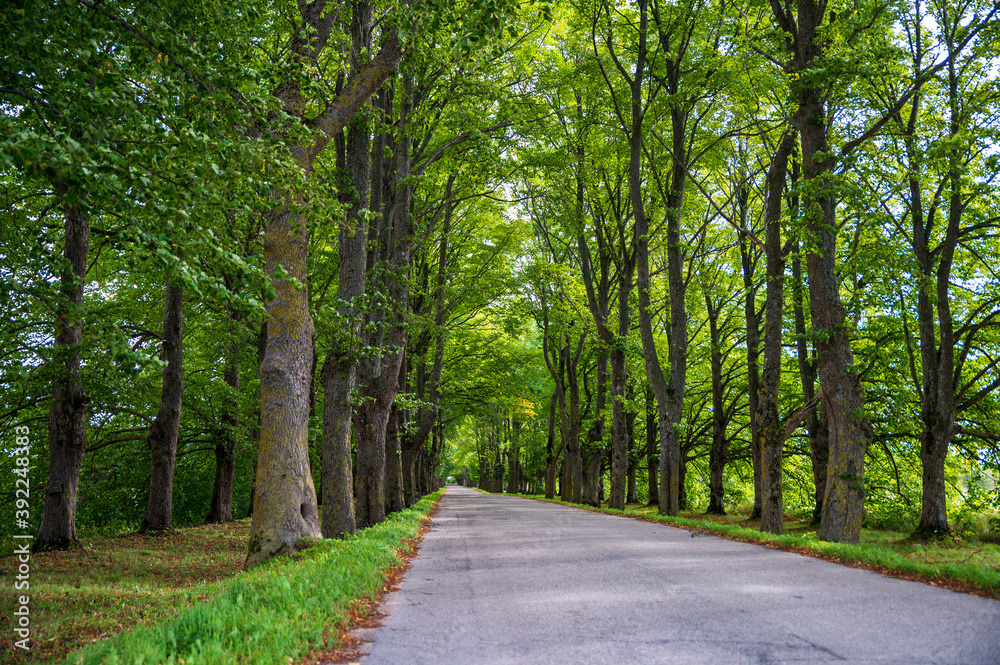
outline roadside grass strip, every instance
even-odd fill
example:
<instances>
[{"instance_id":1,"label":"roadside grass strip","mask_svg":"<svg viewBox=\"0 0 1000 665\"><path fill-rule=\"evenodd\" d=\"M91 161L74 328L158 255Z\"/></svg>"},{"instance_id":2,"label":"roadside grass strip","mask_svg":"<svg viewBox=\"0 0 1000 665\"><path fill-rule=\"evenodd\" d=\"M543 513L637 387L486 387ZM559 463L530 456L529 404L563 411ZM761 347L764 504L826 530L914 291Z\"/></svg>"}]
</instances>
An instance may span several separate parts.
<instances>
[{"instance_id":1,"label":"roadside grass strip","mask_svg":"<svg viewBox=\"0 0 1000 665\"><path fill-rule=\"evenodd\" d=\"M362 530L343 540L309 540L310 547L297 555L281 557L219 583L219 591L207 600L180 611L175 619L117 635L68 655L64 662L73 665L199 665L243 663L288 665L314 650L333 646L354 602L376 598L386 582L388 571L403 561L401 554L409 549L442 491L426 496L411 508L390 515L383 523Z\"/></svg>"},{"instance_id":2,"label":"roadside grass strip","mask_svg":"<svg viewBox=\"0 0 1000 665\"><path fill-rule=\"evenodd\" d=\"M576 504L530 495L519 495L525 498L657 523L663 523L689 530L793 552L871 570L892 576L922 582L984 597L1000 599L1000 571L968 563L926 563L912 560L880 544L845 544L820 541L812 531L806 535L776 535L741 526L720 524L715 522L640 512L629 509L625 511Z\"/></svg>"}]
</instances>

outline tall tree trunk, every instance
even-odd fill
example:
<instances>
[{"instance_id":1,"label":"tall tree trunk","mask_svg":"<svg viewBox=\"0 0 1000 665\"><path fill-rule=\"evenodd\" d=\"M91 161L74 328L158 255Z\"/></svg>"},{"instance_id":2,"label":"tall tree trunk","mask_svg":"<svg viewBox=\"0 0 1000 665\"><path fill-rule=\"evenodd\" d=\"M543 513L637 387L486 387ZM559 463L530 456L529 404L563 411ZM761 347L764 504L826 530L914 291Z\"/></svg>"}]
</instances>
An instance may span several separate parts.
<instances>
[{"instance_id":1,"label":"tall tree trunk","mask_svg":"<svg viewBox=\"0 0 1000 665\"><path fill-rule=\"evenodd\" d=\"M146 515L140 527L140 532L171 529L173 485L183 393L183 285L177 277L172 277L166 288L164 315L163 346L161 357L167 364L163 372L161 398L158 413L151 426L148 441L151 454L150 488Z\"/></svg>"},{"instance_id":2,"label":"tall tree trunk","mask_svg":"<svg viewBox=\"0 0 1000 665\"><path fill-rule=\"evenodd\" d=\"M680 422L678 400L683 403L683 375L673 370L684 367L679 354L686 349L687 334L683 303L683 278L680 283L680 294L676 293L678 286L675 276L681 275L677 262L681 257L676 245L679 235L680 209L668 206L668 261L669 284L671 303L671 331L670 350L671 376L669 384L663 374L652 331L648 237L648 221L645 214L641 179L643 103L642 78L646 66L648 18L647 1L639 0L639 15L638 50L634 75L630 85L631 101L631 125L628 138L630 155L628 172L629 192L634 218L634 243L638 268L637 285L639 300L638 311L645 367L651 383L657 406L660 447L660 478L658 506L660 514L678 515L679 467L680 455L677 434L673 425ZM676 165L680 164L681 154L674 155ZM681 336L675 334L682 325L685 329Z\"/></svg>"},{"instance_id":3,"label":"tall tree trunk","mask_svg":"<svg viewBox=\"0 0 1000 665\"><path fill-rule=\"evenodd\" d=\"M753 475L754 500L751 519L760 518L762 513L760 432L756 417L759 407L759 384L760 378L759 365L760 323L756 302L758 287L754 278L757 262L753 245L749 244L746 237L741 233L740 238L742 273L745 292L744 309L746 328L748 397L749 405L751 445L750 446ZM739 205L741 228L747 228L749 206L748 202L749 194L748 188L744 185L741 189L739 197Z\"/></svg>"},{"instance_id":4,"label":"tall tree trunk","mask_svg":"<svg viewBox=\"0 0 1000 665\"><path fill-rule=\"evenodd\" d=\"M706 291L705 296L706 309L709 321L711 352L710 362L711 372L713 409L712 418L712 442L709 465L710 471L709 487L710 491L710 499L707 513L725 515L723 478L726 459L726 420L723 403L722 360L718 323L721 307L713 301Z\"/></svg>"},{"instance_id":5,"label":"tall tree trunk","mask_svg":"<svg viewBox=\"0 0 1000 665\"><path fill-rule=\"evenodd\" d=\"M618 290L619 310L619 325L617 342L611 352L613 405L612 412L612 457L609 508L620 510L624 510L628 491L627 483L629 463L628 457L630 440L627 429L625 400L627 384L625 346L630 330L630 315L629 296L631 292L635 262L629 256L619 268Z\"/></svg>"},{"instance_id":6,"label":"tall tree trunk","mask_svg":"<svg viewBox=\"0 0 1000 665\"><path fill-rule=\"evenodd\" d=\"M384 344L371 345L381 347L376 356L361 362L361 396L365 403L357 410L358 430L358 478L356 515L359 528L369 526L384 520L385 485L386 433L391 406L399 385L399 375L406 339L405 323L408 309L408 286L406 272L410 262L410 247L412 240L412 224L411 215L413 184L409 182L411 142L408 131L413 98L413 76L409 74L403 77L403 94L399 105L400 113L394 150L395 164L395 196L386 198L387 207L391 203L382 245L385 249L387 272L381 284L391 304L391 316L384 316ZM401 466L393 464L392 470L401 472Z\"/></svg>"},{"instance_id":7,"label":"tall tree trunk","mask_svg":"<svg viewBox=\"0 0 1000 665\"><path fill-rule=\"evenodd\" d=\"M628 458L626 503L637 503L637 470L639 466L640 458L639 454L635 450L635 422L638 414L631 406L626 412L626 427ZM628 398L631 403L634 403L634 385L630 383L628 387Z\"/></svg>"},{"instance_id":8,"label":"tall tree trunk","mask_svg":"<svg viewBox=\"0 0 1000 665\"><path fill-rule=\"evenodd\" d=\"M241 330L243 322L243 313L226 303L229 329L223 372L223 380L228 389L221 421L221 426L215 446L216 471L210 508L206 521L210 523L232 521L232 499L236 462L236 452L238 444L240 373L242 358ZM237 288L237 280L229 274L224 277L228 290L232 291Z\"/></svg>"},{"instance_id":9,"label":"tall tree trunk","mask_svg":"<svg viewBox=\"0 0 1000 665\"><path fill-rule=\"evenodd\" d=\"M651 387L646 386L646 406L645 410L646 416L646 451L648 482L648 505L657 505L659 497L658 481L659 471L657 444L659 440L657 425L657 410L654 396Z\"/></svg>"},{"instance_id":10,"label":"tall tree trunk","mask_svg":"<svg viewBox=\"0 0 1000 665\"><path fill-rule=\"evenodd\" d=\"M265 213L264 260L276 294L267 304L270 321L267 348L261 370L261 443L255 488L256 509L252 526L246 566L250 567L292 548L296 539L320 536L315 492L308 460L308 427L309 353L314 330L307 294L295 285L307 284L308 229L304 217L291 213L294 200ZM311 173L315 159L384 82L397 72L404 53L397 34L390 30L372 61L350 74L340 93L312 123L323 134L313 144L292 146L291 155L305 177ZM337 12L321 11L319 3L299 3L300 21L293 33L287 58L294 65L316 59L327 43ZM302 78L295 72L273 90L286 112L303 118L310 105L301 87ZM280 265L290 278L276 279Z\"/></svg>"},{"instance_id":11,"label":"tall tree trunk","mask_svg":"<svg viewBox=\"0 0 1000 665\"><path fill-rule=\"evenodd\" d=\"M864 455L872 436L872 428L866 416L863 392L851 348L845 307L840 296L836 260L837 237L836 208L833 173L836 157L829 145L831 122L824 93L827 84L816 77L815 72L826 70L823 63L827 41L822 35L827 14L825 1L801 0L793 17L789 6L773 1L771 7L779 28L788 34L789 73L796 75L795 93L798 107L792 119L801 136L804 188L803 209L808 242L806 265L809 278L810 307L818 357L818 370L829 426L829 456L820 539L835 542L858 542L864 514Z\"/></svg>"},{"instance_id":12,"label":"tall tree trunk","mask_svg":"<svg viewBox=\"0 0 1000 665\"><path fill-rule=\"evenodd\" d=\"M918 292L918 309L922 373L921 432L922 496L920 521L916 534L935 537L950 534L946 502L945 465L949 446L957 431L956 383L961 376L961 367L955 371L955 352L956 338L950 302L950 277L965 206L962 184L962 162L957 139L962 130L958 84L959 78L955 63L952 59L948 66L948 90L950 111L949 136L952 140L947 178L948 198L948 220L945 236L935 252L930 251L930 230L923 227L923 218L913 214L914 242L918 247L917 257L924 275ZM933 266L935 253L938 259L936 279ZM931 284L935 285L934 294L929 293Z\"/></svg>"},{"instance_id":13,"label":"tall tree trunk","mask_svg":"<svg viewBox=\"0 0 1000 665\"><path fill-rule=\"evenodd\" d=\"M785 437L779 413L779 398L782 354L782 335L784 315L784 277L785 261L782 248L780 222L788 159L795 145L795 135L789 132L784 134L772 160L766 180L765 221L766 290L764 340L764 364L759 391L760 397L756 418L760 433L762 456L762 506L761 531L779 534L783 531L782 455Z\"/></svg>"},{"instance_id":14,"label":"tall tree trunk","mask_svg":"<svg viewBox=\"0 0 1000 665\"><path fill-rule=\"evenodd\" d=\"M49 470L45 488L43 513L39 531L33 543L33 551L75 548L79 546L75 522L79 477L86 446L87 400L82 384L80 349L82 341L82 309L89 242L89 220L80 208L67 204L64 213L65 244L63 254L68 265L61 274L60 304L55 311L55 357L53 361L56 367L48 416ZM67 194L65 188L56 187L61 198Z\"/></svg>"},{"instance_id":15,"label":"tall tree trunk","mask_svg":"<svg viewBox=\"0 0 1000 665\"><path fill-rule=\"evenodd\" d=\"M606 401L606 391L608 355L604 353L600 353L597 360L597 378L595 392L595 400L594 419L587 437L587 448L583 457L584 471L581 498L583 504L596 507L600 507L600 493L603 486L602 470L605 456L604 435L604 416Z\"/></svg>"},{"instance_id":16,"label":"tall tree trunk","mask_svg":"<svg viewBox=\"0 0 1000 665\"><path fill-rule=\"evenodd\" d=\"M507 493L515 494L519 492L519 486L521 481L520 472L520 435L522 423L512 418L511 425L511 443L508 452L508 478Z\"/></svg>"},{"instance_id":17,"label":"tall tree trunk","mask_svg":"<svg viewBox=\"0 0 1000 665\"><path fill-rule=\"evenodd\" d=\"M548 425L548 430L546 446L545 499L554 499L555 495L555 491L557 464L560 456L555 450L555 412L559 394L555 391L550 399Z\"/></svg>"},{"instance_id":18,"label":"tall tree trunk","mask_svg":"<svg viewBox=\"0 0 1000 665\"><path fill-rule=\"evenodd\" d=\"M582 458L579 439L581 426L580 417L580 400L577 370L577 364L579 360L579 354L574 358L568 339L563 351L566 358L567 380L569 391L569 401L566 454L567 458L567 482L569 493L569 501L573 503L583 503L583 473ZM579 347L583 346L583 339L581 335Z\"/></svg>"},{"instance_id":19,"label":"tall tree trunk","mask_svg":"<svg viewBox=\"0 0 1000 665\"><path fill-rule=\"evenodd\" d=\"M265 213L264 259L267 271L273 281L276 296L267 303L268 320L266 349L260 369L261 397L261 432L255 491L255 504L246 566L251 567L272 557L292 550L296 541L304 537L320 537L316 497L308 455L308 403L313 331L313 323L308 306L308 295L300 285L306 283L306 260L308 241L305 219L288 210L276 209ZM288 277L276 278L279 266L288 272Z\"/></svg>"},{"instance_id":20,"label":"tall tree trunk","mask_svg":"<svg viewBox=\"0 0 1000 665\"><path fill-rule=\"evenodd\" d=\"M321 490L323 501L322 534L328 538L354 533L356 526L354 509L351 435L352 393L356 387L357 349L362 321L358 305L364 293L367 255L368 223L361 211L368 209L371 186L371 145L368 113L361 111L348 124L345 151L345 165L350 175L352 188L346 226L342 226L338 235L339 277L336 297L340 326L335 332L321 372L324 395L323 428L323 463L321 477ZM355 71L365 62L372 43L371 28L373 17L371 6L366 2L354 2L351 24L352 47L352 66Z\"/></svg>"},{"instance_id":21,"label":"tall tree trunk","mask_svg":"<svg viewBox=\"0 0 1000 665\"><path fill-rule=\"evenodd\" d=\"M406 507L403 490L404 482L403 477L404 473L399 426L400 413L395 407L391 408L387 426L386 439L385 505L385 512L388 514L402 510Z\"/></svg>"},{"instance_id":22,"label":"tall tree trunk","mask_svg":"<svg viewBox=\"0 0 1000 665\"><path fill-rule=\"evenodd\" d=\"M796 250L792 267L795 329L796 333L796 348L800 379L803 390L803 399L807 404L813 402L815 397L816 366L815 360L811 357L806 333L805 316L805 301L802 274L801 261ZM806 418L815 491L815 502L811 524L820 524L822 512L823 499L825 492L828 455L828 433L824 405L820 403L807 411Z\"/></svg>"}]
</instances>

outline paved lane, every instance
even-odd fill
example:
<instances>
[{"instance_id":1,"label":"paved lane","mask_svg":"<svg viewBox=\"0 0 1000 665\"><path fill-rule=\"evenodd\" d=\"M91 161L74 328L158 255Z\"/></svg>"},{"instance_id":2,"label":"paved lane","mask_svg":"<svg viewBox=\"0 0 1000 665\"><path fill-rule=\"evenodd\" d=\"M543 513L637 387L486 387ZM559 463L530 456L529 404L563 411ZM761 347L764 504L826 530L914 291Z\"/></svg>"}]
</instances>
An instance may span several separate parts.
<instances>
[{"instance_id":1,"label":"paved lane","mask_svg":"<svg viewBox=\"0 0 1000 665\"><path fill-rule=\"evenodd\" d=\"M1000 665L1000 603L781 551L691 533L684 530L513 497L484 495L471 489L453 487L448 490L399 591L388 596L381 609L389 614L375 633L363 665L538 664L573 665L587 663L645 664L840 663Z\"/></svg>"}]
</instances>

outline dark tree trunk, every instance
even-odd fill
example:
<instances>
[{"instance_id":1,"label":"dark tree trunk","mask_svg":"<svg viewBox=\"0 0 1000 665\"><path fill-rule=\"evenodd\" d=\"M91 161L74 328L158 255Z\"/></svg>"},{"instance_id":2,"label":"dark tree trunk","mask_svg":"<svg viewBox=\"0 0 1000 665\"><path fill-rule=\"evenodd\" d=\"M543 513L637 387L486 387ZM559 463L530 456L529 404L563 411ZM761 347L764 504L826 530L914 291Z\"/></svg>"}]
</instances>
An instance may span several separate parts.
<instances>
[{"instance_id":1,"label":"dark tree trunk","mask_svg":"<svg viewBox=\"0 0 1000 665\"><path fill-rule=\"evenodd\" d=\"M712 442L709 465L710 471L709 487L710 491L710 499L707 513L725 515L723 478L727 452L726 419L723 403L722 360L721 344L718 323L721 307L713 301L706 291L705 300L709 322L711 349L710 365L711 369L713 411L712 418Z\"/></svg>"},{"instance_id":2,"label":"dark tree trunk","mask_svg":"<svg viewBox=\"0 0 1000 665\"><path fill-rule=\"evenodd\" d=\"M795 86L797 108L793 121L801 136L804 191L803 205L805 225L809 240L806 263L809 280L810 307L818 359L818 370L829 426L829 459L820 535L821 540L837 542L858 542L864 514L864 455L872 437L871 426L865 415L864 397L851 348L846 313L839 291L836 260L837 234L835 190L832 175L836 158L829 145L831 118L824 95L827 84L813 74L824 70L827 40L823 38L826 3L815 0L800 0L794 17L787 6L773 1L771 7L778 26L791 36L786 42L790 51L789 73L805 76Z\"/></svg>"},{"instance_id":3,"label":"dark tree trunk","mask_svg":"<svg viewBox=\"0 0 1000 665\"><path fill-rule=\"evenodd\" d=\"M660 514L677 515L679 510L679 474L680 454L676 428L682 414L685 362L687 340L684 286L680 263L682 256L678 245L684 177L683 167L684 143L683 133L674 137L674 149L680 141L681 151L674 154L673 175L681 173L681 178L670 183L671 191L666 202L668 221L668 280L671 309L671 330L669 351L671 372L669 383L663 374L652 331L650 291L651 287L648 245L648 221L645 214L642 187L641 163L643 158L642 143L643 102L642 79L646 65L648 14L645 0L639 2L638 51L634 76L631 81L631 125L629 135L629 192L635 221L634 240L638 270L637 282L639 319L645 367L650 380L657 405L660 446L659 465L660 480L658 506ZM671 108L672 120L674 115L677 111Z\"/></svg>"},{"instance_id":4,"label":"dark tree trunk","mask_svg":"<svg viewBox=\"0 0 1000 665\"><path fill-rule=\"evenodd\" d=\"M688 508L688 504L686 486L686 479L688 459L687 459L686 455L681 457L678 467L678 510L685 510Z\"/></svg>"},{"instance_id":5,"label":"dark tree trunk","mask_svg":"<svg viewBox=\"0 0 1000 665\"><path fill-rule=\"evenodd\" d=\"M967 196L962 189L962 164L957 143L961 128L959 76L953 59L948 65L949 97L949 135L952 140L946 185L948 192L948 223L944 239L934 252L930 248L930 229L924 226L923 215L911 213L914 231L914 243L923 278L918 293L918 309L922 374L921 415L922 428L921 435L922 490L921 517L915 534L936 537L951 534L947 513L945 476L944 469L949 447L957 431L956 385L960 385L964 361L960 360L957 372L955 355L956 337L954 321L950 303L950 277ZM936 276L934 269L935 254L938 261ZM932 283L936 290L930 292ZM915 184L911 181L911 193Z\"/></svg>"},{"instance_id":6,"label":"dark tree trunk","mask_svg":"<svg viewBox=\"0 0 1000 665\"><path fill-rule=\"evenodd\" d=\"M631 292L635 262L629 256L620 267L618 283L619 319L618 340L611 352L613 405L612 410L612 456L609 508L620 510L624 510L628 493L627 481L629 465L629 439L625 402L627 385L625 347L630 330L630 317L629 296ZM626 245L622 237L622 246Z\"/></svg>"},{"instance_id":7,"label":"dark tree trunk","mask_svg":"<svg viewBox=\"0 0 1000 665\"><path fill-rule=\"evenodd\" d=\"M388 214L380 243L388 270L380 284L392 305L388 316L380 313L374 321L380 343L370 345L380 349L375 356L361 361L359 374L361 387L360 393L364 404L357 409L358 434L356 519L359 528L370 526L384 520L386 456L386 430L393 399L398 391L399 375L406 338L405 322L408 309L408 285L405 274L410 261L410 246L412 241L411 212L413 185L409 180L411 140L408 133L413 96L413 77L409 74L403 78L403 91L395 147L394 196L384 197Z\"/></svg>"},{"instance_id":8,"label":"dark tree trunk","mask_svg":"<svg viewBox=\"0 0 1000 665\"><path fill-rule=\"evenodd\" d=\"M640 460L640 456L635 444L635 424L637 413L633 407L629 407L625 415L628 458L626 503L637 503L637 492L636 477ZM634 384L630 383L627 387L627 396L631 404L635 403Z\"/></svg>"},{"instance_id":9,"label":"dark tree trunk","mask_svg":"<svg viewBox=\"0 0 1000 665\"><path fill-rule=\"evenodd\" d=\"M400 415L396 408L391 408L387 426L386 441L385 497L385 511L387 515L405 509L405 503L403 489L403 470L401 444L398 424Z\"/></svg>"},{"instance_id":10,"label":"dark tree trunk","mask_svg":"<svg viewBox=\"0 0 1000 665\"><path fill-rule=\"evenodd\" d=\"M243 313L227 303L229 329L223 374L223 380L228 389L222 419L222 423L215 446L216 471L210 508L206 521L210 523L233 521L232 496L234 483L236 462L236 452L238 444L240 376L243 346L240 337L243 320ZM227 274L224 281L231 292L237 288L238 280Z\"/></svg>"},{"instance_id":11,"label":"dark tree trunk","mask_svg":"<svg viewBox=\"0 0 1000 665\"><path fill-rule=\"evenodd\" d=\"M520 456L520 431L522 427L522 423L512 419L511 424L511 439L510 446L508 450L508 476L507 493L515 494L519 492L519 487L521 479L519 458Z\"/></svg>"},{"instance_id":12,"label":"dark tree trunk","mask_svg":"<svg viewBox=\"0 0 1000 665\"><path fill-rule=\"evenodd\" d=\"M803 390L803 398L806 403L813 403L815 396L816 366L814 358L811 358L806 334L805 315L805 302L802 275L801 262L797 251L792 266L795 328L796 334L796 348L800 379ZM811 524L819 524L821 520L823 500L825 492L828 457L828 433L824 405L820 403L807 411L806 418L815 491L815 502Z\"/></svg>"},{"instance_id":13,"label":"dark tree trunk","mask_svg":"<svg viewBox=\"0 0 1000 665\"><path fill-rule=\"evenodd\" d=\"M601 505L600 492L603 485L602 472L605 454L604 445L604 410L605 412L608 355L600 354L597 361L597 377L595 399L594 421L588 433L586 455L583 461L585 465L582 499L583 504L597 507Z\"/></svg>"},{"instance_id":14,"label":"dark tree trunk","mask_svg":"<svg viewBox=\"0 0 1000 665\"><path fill-rule=\"evenodd\" d=\"M567 455L567 477L570 495L569 501L576 503L582 503L583 497L583 466L579 440L581 424L580 419L580 401L578 377L576 369L579 358L579 353L574 360L568 341L563 351L566 357L567 372L569 391L569 415ZM581 337L580 350L584 339Z\"/></svg>"},{"instance_id":15,"label":"dark tree trunk","mask_svg":"<svg viewBox=\"0 0 1000 665\"><path fill-rule=\"evenodd\" d=\"M361 211L368 208L371 183L370 135L368 114L362 110L348 124L345 151L345 166L350 175L352 188L348 196L342 196L342 202L349 203L348 223L340 229L338 237L339 277L336 297L340 326L333 334L333 342L328 350L321 373L324 395L323 426L323 462L321 478L321 493L323 497L322 534L328 538L354 533L356 528L351 445L351 393L356 388L357 350L362 319L358 306L364 292L367 255L368 224ZM356 72L371 49L372 10L368 2L354 2L351 23L352 47L352 66Z\"/></svg>"},{"instance_id":16,"label":"dark tree trunk","mask_svg":"<svg viewBox=\"0 0 1000 665\"><path fill-rule=\"evenodd\" d=\"M257 376L261 376L261 369L266 350L267 338L267 324L266 319L261 324L256 341L257 353ZM250 435L252 450L256 452L260 450L261 432L261 414L260 410L256 410ZM253 517L257 479L257 465L255 464L253 469L247 513L246 517ZM258 387L257 396L257 401L260 402L260 391Z\"/></svg>"},{"instance_id":17,"label":"dark tree trunk","mask_svg":"<svg viewBox=\"0 0 1000 665\"><path fill-rule=\"evenodd\" d=\"M163 347L161 359L168 363L163 373L161 397L158 413L151 426L148 440L151 453L151 467L150 488L146 515L140 527L140 532L171 529L173 485L183 393L183 285L177 280L167 284L164 314Z\"/></svg>"},{"instance_id":18,"label":"dark tree trunk","mask_svg":"<svg viewBox=\"0 0 1000 665\"><path fill-rule=\"evenodd\" d=\"M648 478L648 505L657 505L659 496L658 483L659 471L657 443L659 439L657 425L657 412L655 398L651 388L647 386L646 391L646 454Z\"/></svg>"},{"instance_id":19,"label":"dark tree trunk","mask_svg":"<svg viewBox=\"0 0 1000 665\"><path fill-rule=\"evenodd\" d=\"M89 243L89 220L79 207L67 205L64 214L65 241L64 256L68 264L61 274L60 306L55 310L55 366L48 420L49 454L49 470L45 488L43 513L39 531L33 543L33 551L75 548L79 546L75 523L79 478L86 446L87 401L82 384L80 349L82 341L82 308ZM61 197L65 195L65 189L56 188Z\"/></svg>"},{"instance_id":20,"label":"dark tree trunk","mask_svg":"<svg viewBox=\"0 0 1000 665\"><path fill-rule=\"evenodd\" d=\"M780 220L788 160L795 145L795 134L784 134L773 158L766 178L765 225L766 287L764 341L764 364L759 391L760 397L756 418L759 429L762 453L761 476L762 504L761 531L780 534L783 530L782 454L785 436L779 413L779 399L782 353L782 335L784 315L784 283L785 261L782 248Z\"/></svg>"},{"instance_id":21,"label":"dark tree trunk","mask_svg":"<svg viewBox=\"0 0 1000 665\"><path fill-rule=\"evenodd\" d=\"M555 414L558 396L555 391L550 399L547 442L546 449L545 499L554 499L556 491L556 474L558 461L560 456L555 449Z\"/></svg>"},{"instance_id":22,"label":"dark tree trunk","mask_svg":"<svg viewBox=\"0 0 1000 665\"><path fill-rule=\"evenodd\" d=\"M742 273L745 292L744 311L746 326L747 352L747 372L751 443L750 447L753 475L754 499L751 519L760 518L762 513L760 433L756 415L759 408L759 360L760 322L756 304L758 286L754 278L758 258L754 251L754 246L748 243L747 238L741 234L740 241ZM744 186L740 191L739 204L741 227L747 228L749 191Z\"/></svg>"}]
</instances>

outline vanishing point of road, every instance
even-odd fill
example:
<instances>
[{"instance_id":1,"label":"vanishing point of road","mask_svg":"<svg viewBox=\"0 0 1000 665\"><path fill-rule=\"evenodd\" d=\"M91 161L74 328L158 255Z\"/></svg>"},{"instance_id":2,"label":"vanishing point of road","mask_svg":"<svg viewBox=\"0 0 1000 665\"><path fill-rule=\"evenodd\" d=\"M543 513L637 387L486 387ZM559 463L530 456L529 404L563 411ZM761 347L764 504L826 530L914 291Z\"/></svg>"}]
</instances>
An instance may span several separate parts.
<instances>
[{"instance_id":1,"label":"vanishing point of road","mask_svg":"<svg viewBox=\"0 0 1000 665\"><path fill-rule=\"evenodd\" d=\"M449 487L398 591L387 596L380 610L388 613L381 626L366 637L364 665L518 664L677 664L810 663L1000 665L1000 602L898 579L817 559L644 522L516 497L488 495L467 488Z\"/></svg>"}]
</instances>

